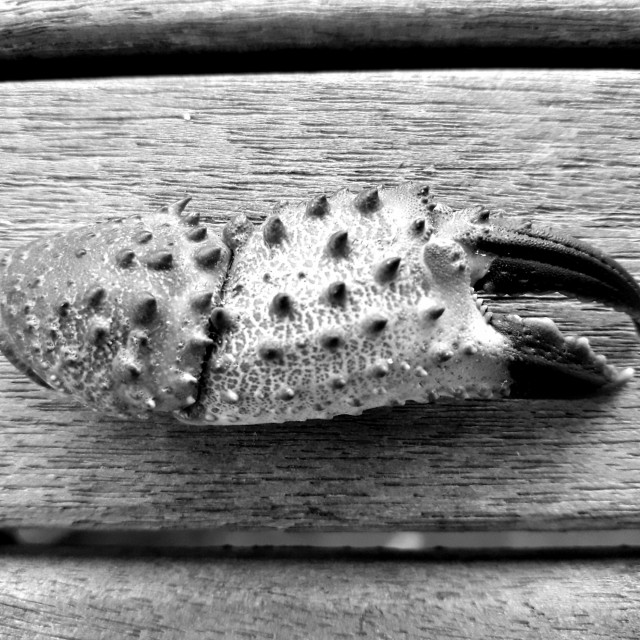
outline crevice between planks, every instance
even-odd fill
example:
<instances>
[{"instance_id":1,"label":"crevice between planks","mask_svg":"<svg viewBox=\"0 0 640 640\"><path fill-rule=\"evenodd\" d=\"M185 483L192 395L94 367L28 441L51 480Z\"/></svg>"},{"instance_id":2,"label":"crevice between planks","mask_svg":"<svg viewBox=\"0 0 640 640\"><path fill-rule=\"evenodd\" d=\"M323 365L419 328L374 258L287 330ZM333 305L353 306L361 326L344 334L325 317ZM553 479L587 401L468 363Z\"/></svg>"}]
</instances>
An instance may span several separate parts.
<instances>
[{"instance_id":1,"label":"crevice between planks","mask_svg":"<svg viewBox=\"0 0 640 640\"><path fill-rule=\"evenodd\" d=\"M20 527L0 529L0 546L28 549L61 548L128 549L134 551L182 550L188 552L216 551L266 553L306 550L312 553L333 552L355 554L375 552L382 555L413 554L440 557L445 556L484 557L488 555L537 557L541 554L550 555L573 553L584 555L620 553L640 554L640 529L618 529L551 531L534 531L520 530L428 532L407 531L389 532L323 532L301 531L202 529L180 530L166 529L155 531L141 529L113 530L92 530L77 528Z\"/></svg>"},{"instance_id":2,"label":"crevice between planks","mask_svg":"<svg viewBox=\"0 0 640 640\"><path fill-rule=\"evenodd\" d=\"M459 68L560 68L639 69L638 44L634 41L604 46L560 45L556 46L501 46L495 42L482 45L418 46L405 45L371 46L265 47L255 51L239 51L212 47L188 51L147 52L142 45L138 51L93 51L45 55L31 52L1 55L0 82L52 79L147 76L273 73L305 73L347 71L450 69L453 64Z\"/></svg>"}]
</instances>

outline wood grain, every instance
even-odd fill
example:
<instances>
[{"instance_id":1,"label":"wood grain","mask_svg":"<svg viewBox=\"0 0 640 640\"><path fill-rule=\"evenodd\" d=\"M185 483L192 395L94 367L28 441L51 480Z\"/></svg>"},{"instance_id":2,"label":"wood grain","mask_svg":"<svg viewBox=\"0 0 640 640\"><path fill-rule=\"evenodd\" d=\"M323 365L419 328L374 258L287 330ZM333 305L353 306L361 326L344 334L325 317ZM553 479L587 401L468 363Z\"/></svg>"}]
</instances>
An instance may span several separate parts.
<instances>
[{"instance_id":1,"label":"wood grain","mask_svg":"<svg viewBox=\"0 0 640 640\"><path fill-rule=\"evenodd\" d=\"M640 277L640 220L637 215L637 186L640 181L640 75L635 72L449 72L432 72L169 78L4 84L0 99L0 250L90 220L148 210L191 193L193 209L219 222L239 209L260 220L280 198L302 198L323 189L420 179L431 183L439 200L456 205L477 203L525 216L595 243ZM3 359L0 363L0 526L67 526L108 529L206 527L320 530L429 530L609 528L638 526L640 386L636 380L615 396L573 401L514 401L413 405L351 419L259 427L186 427L168 418L144 423L101 417L24 379ZM525 314L554 316L566 332L583 332L618 365L638 365L640 351L629 319L594 304L568 302L549 296L509 302Z\"/></svg>"},{"instance_id":2,"label":"wood grain","mask_svg":"<svg viewBox=\"0 0 640 640\"><path fill-rule=\"evenodd\" d=\"M136 638L151 640L218 638L288 639L381 638L481 638L548 639L636 638L640 627L637 577L640 565L637 559L552 561L457 562L349 560L268 558L264 559L211 557L139 557L125 553L102 557L66 552L47 557L3 553L0 581L0 632L5 640L33 638L38 640Z\"/></svg>"},{"instance_id":3,"label":"wood grain","mask_svg":"<svg viewBox=\"0 0 640 640\"><path fill-rule=\"evenodd\" d=\"M640 6L627 0L525 0L516 4L508 0L454 1L430 0L364 0L330 1L272 0L259 2L244 0L188 0L178 3L150 0L12 0L0 6L0 60L21 60L103 55L129 56L139 54L163 56L169 53L243 53L269 50L338 48L346 51L340 64L349 65L349 51L382 47L396 48L483 47L604 47L637 46L640 42ZM430 59L427 53L419 63L423 65L448 66L452 63ZM210 62L210 70L226 63L223 57ZM126 63L120 67L126 74Z\"/></svg>"}]
</instances>

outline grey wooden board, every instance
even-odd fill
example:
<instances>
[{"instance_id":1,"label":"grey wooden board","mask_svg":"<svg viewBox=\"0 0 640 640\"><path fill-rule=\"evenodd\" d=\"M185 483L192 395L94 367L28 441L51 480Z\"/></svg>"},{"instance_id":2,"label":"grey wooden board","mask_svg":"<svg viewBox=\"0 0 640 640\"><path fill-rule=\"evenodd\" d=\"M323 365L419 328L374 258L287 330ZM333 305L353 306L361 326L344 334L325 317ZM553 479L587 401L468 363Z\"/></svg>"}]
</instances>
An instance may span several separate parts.
<instances>
[{"instance_id":1,"label":"grey wooden board","mask_svg":"<svg viewBox=\"0 0 640 640\"><path fill-rule=\"evenodd\" d=\"M244 0L186 0L179 3L160 3L153 0L40 0L3 3L0 7L0 59L53 58L73 55L134 54L164 54L174 52L249 52L276 48L305 47L337 47L346 49L344 63L348 62L348 50L353 47L408 46L510 46L557 47L561 46L604 47L637 45L640 41L640 6L627 0L526 0L515 3L505 0L418 0L343 0L339 2L270 0L266 2L248 2ZM441 66L441 62L425 58L424 64Z\"/></svg>"},{"instance_id":2,"label":"grey wooden board","mask_svg":"<svg viewBox=\"0 0 640 640\"><path fill-rule=\"evenodd\" d=\"M444 562L399 560L395 561L267 558L263 559L211 557L138 557L126 553L100 557L63 553L47 557L4 553L0 578L0 632L4 640L19 640L142 638L149 640L229 638L275 639L394 638L476 638L578 640L594 638L637 638L640 630L639 591L637 577L640 566L638 559L550 561L508 561Z\"/></svg>"},{"instance_id":3,"label":"grey wooden board","mask_svg":"<svg viewBox=\"0 0 640 640\"><path fill-rule=\"evenodd\" d=\"M525 216L598 244L640 277L637 187L640 182L640 74L633 72L451 72L171 78L4 84L0 96L0 250L91 220L148 210L191 193L193 210L221 221L240 209L260 220L280 198L301 198L324 189L421 179L431 184L438 200L455 205L477 203ZM100 416L23 378L2 358L0 368L0 526L68 526L115 529L204 527L332 530L563 529L637 527L640 498L639 384L635 379L617 395L576 401L509 401L414 405L342 420L257 427L187 427L165 417L146 424ZM630 321L620 313L548 296L518 300L509 305L529 315L553 315L567 332L581 331L616 364L638 366L640 351Z\"/></svg>"}]
</instances>

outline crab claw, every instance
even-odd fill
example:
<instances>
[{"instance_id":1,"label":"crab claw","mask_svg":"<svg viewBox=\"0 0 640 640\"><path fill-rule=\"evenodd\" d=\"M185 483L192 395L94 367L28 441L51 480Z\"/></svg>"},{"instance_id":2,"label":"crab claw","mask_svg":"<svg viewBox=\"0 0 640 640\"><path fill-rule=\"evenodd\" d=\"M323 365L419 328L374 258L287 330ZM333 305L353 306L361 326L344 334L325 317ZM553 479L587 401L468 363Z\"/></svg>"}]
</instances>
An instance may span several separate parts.
<instances>
[{"instance_id":1,"label":"crab claw","mask_svg":"<svg viewBox=\"0 0 640 640\"><path fill-rule=\"evenodd\" d=\"M471 284L478 293L509 294L557 292L583 300L594 300L628 314L640 333L640 288L632 276L614 259L586 243L543 230L535 230L529 225L517 225L501 222L489 222L489 211L478 208L456 212L448 224L457 224L457 239L467 250L472 273ZM607 364L605 356L595 354L586 338L565 337L550 318L522 318L513 315L491 314L489 323L510 342L509 371L512 377L511 395L519 397L584 395L598 388L619 386L634 374L631 368L619 369Z\"/></svg>"}]
</instances>

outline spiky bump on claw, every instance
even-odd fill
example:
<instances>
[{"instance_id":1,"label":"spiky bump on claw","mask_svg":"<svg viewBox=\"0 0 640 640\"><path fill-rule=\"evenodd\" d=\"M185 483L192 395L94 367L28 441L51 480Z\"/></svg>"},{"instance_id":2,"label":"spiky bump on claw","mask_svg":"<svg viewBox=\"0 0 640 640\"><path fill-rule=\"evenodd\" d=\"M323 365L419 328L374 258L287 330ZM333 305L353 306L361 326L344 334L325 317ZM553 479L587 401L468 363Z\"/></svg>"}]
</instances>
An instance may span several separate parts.
<instances>
[{"instance_id":1,"label":"spiky bump on claw","mask_svg":"<svg viewBox=\"0 0 640 640\"><path fill-rule=\"evenodd\" d=\"M468 292L469 286L465 252L453 239L425 233L428 201L418 193L424 187L412 184L390 189L370 189L358 194L346 190L295 205L282 205L260 233L254 233L239 250L225 288L225 308L236 320L234 327L221 331L212 361L226 358L227 367L209 366L198 405L188 412L188 420L216 423L246 423L279 422L289 419L328 418L340 414L358 414L368 407L470 393L482 386L485 395L501 395L508 375L501 355L505 345L503 338L487 325Z\"/></svg>"},{"instance_id":2,"label":"spiky bump on claw","mask_svg":"<svg viewBox=\"0 0 640 640\"><path fill-rule=\"evenodd\" d=\"M35 379L68 392L96 408L122 414L141 414L148 410L171 411L188 407L195 402L202 364L214 342L209 337L208 317L212 304L218 304L222 282L228 266L230 251L219 239L207 240L197 214L182 215L189 198L150 215L96 224L26 246L6 259L2 287L3 350L23 362L28 361L28 373Z\"/></svg>"}]
</instances>

